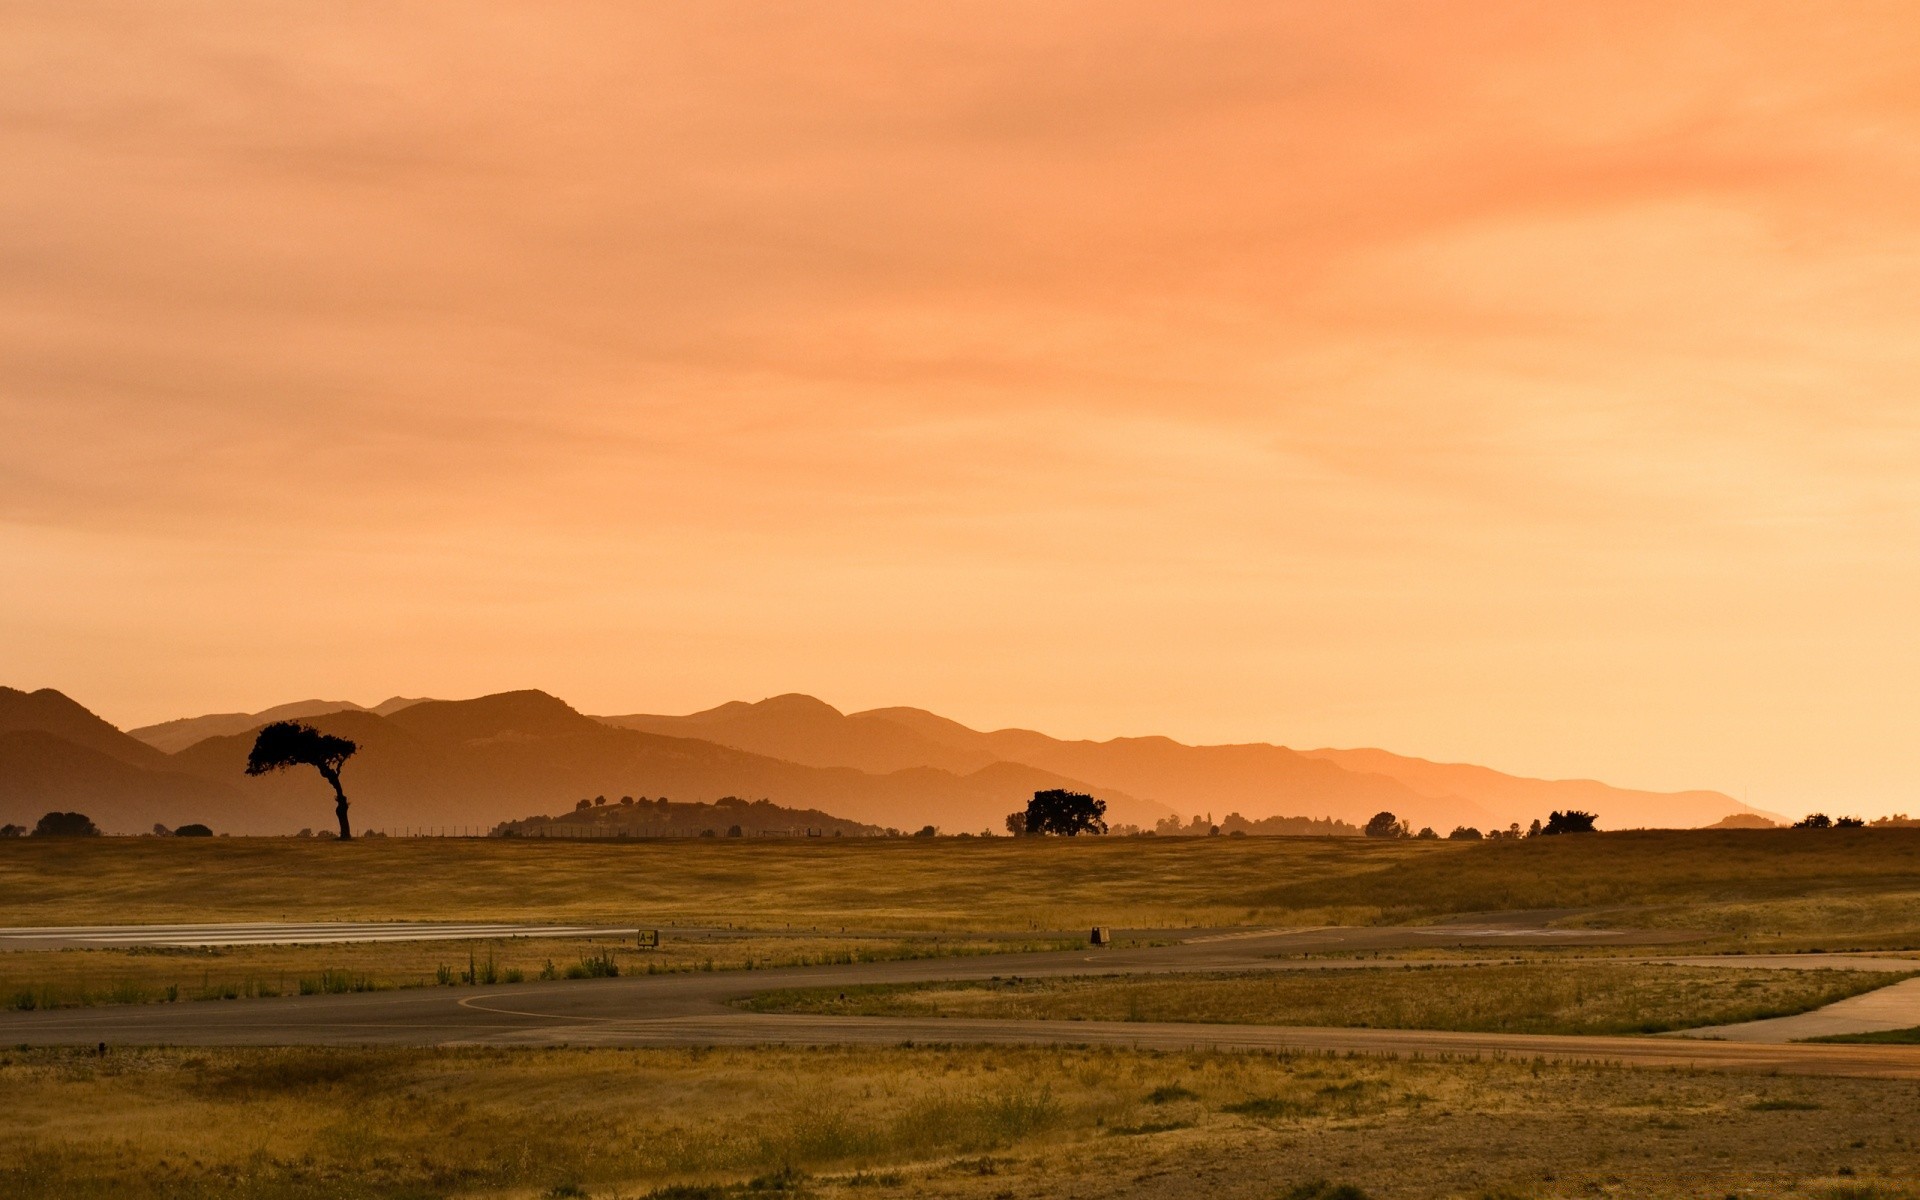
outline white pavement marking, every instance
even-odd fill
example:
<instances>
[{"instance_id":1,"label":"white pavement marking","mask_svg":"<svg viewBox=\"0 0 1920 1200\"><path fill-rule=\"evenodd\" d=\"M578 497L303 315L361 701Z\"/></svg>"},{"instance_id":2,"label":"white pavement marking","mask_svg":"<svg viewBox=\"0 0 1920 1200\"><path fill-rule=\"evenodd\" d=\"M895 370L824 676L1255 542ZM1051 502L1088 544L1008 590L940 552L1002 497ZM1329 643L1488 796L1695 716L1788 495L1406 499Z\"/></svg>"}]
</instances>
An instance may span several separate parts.
<instances>
[{"instance_id":1,"label":"white pavement marking","mask_svg":"<svg viewBox=\"0 0 1920 1200\"><path fill-rule=\"evenodd\" d=\"M188 925L39 927L0 928L0 949L28 949L52 946L103 946L156 945L192 947L257 945L332 944L366 942L470 940L487 938L625 936L636 934L638 928L576 925L530 925L495 923L423 923L391 922L369 923L327 922L300 924L254 923Z\"/></svg>"}]
</instances>

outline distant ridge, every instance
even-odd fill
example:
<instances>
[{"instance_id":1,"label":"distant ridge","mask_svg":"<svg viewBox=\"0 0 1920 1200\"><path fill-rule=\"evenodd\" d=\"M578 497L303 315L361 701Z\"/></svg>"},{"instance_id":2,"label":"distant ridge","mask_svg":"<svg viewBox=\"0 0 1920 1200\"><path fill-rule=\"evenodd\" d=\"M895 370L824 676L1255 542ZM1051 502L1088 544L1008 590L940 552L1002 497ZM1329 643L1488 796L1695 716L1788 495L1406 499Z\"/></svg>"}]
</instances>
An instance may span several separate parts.
<instances>
[{"instance_id":1,"label":"distant ridge","mask_svg":"<svg viewBox=\"0 0 1920 1200\"><path fill-rule=\"evenodd\" d=\"M385 716L423 700L393 697L369 709L350 701L307 700L288 703L254 713L219 713L178 719L128 730L128 735L166 753L175 753L205 739L245 732L277 720L299 720L341 711L369 711Z\"/></svg>"},{"instance_id":2,"label":"distant ridge","mask_svg":"<svg viewBox=\"0 0 1920 1200\"><path fill-rule=\"evenodd\" d=\"M0 734L32 731L51 734L67 742L136 766L152 769L163 768L167 762L166 756L141 740L131 737L60 692L46 687L30 693L0 686Z\"/></svg>"},{"instance_id":3,"label":"distant ridge","mask_svg":"<svg viewBox=\"0 0 1920 1200\"><path fill-rule=\"evenodd\" d=\"M1295 750L1265 743L1193 746L1160 736L1071 742L1021 728L981 732L921 708L891 707L844 714L813 697L788 693L755 703L734 702L682 717L636 714L601 718L627 728L709 739L731 747L821 765L893 770L915 763L962 771L992 762L1018 763L1117 789L1188 815L1211 814L1217 821L1234 811L1251 820L1275 817L1327 817L1359 825L1383 809L1445 835L1456 825L1501 829L1571 807L1599 812L1603 828L1704 825L1733 813L1755 812L1727 795L1709 791L1658 793L1617 788L1593 781L1531 780L1472 765L1435 763L1376 750Z\"/></svg>"},{"instance_id":4,"label":"distant ridge","mask_svg":"<svg viewBox=\"0 0 1920 1200\"><path fill-rule=\"evenodd\" d=\"M1127 794L1024 765L999 763L965 773L921 766L886 772L806 765L700 740L618 728L582 714L549 693L527 690L456 701L397 699L385 714L346 702L304 701L252 714L217 714L233 732L198 738L173 755L128 736L58 692L0 695L0 761L0 821L29 825L51 807L84 811L109 832L141 833L155 824L207 823L221 833L287 833L328 824L329 794L316 773L297 771L248 778L242 773L254 732L270 720L296 717L360 745L343 773L356 826L363 829L460 826L486 828L538 812L566 814L583 798L634 796L710 803L729 796L822 812L855 825L912 830L930 824L949 832L999 830L1008 811L1023 807L1033 791L1054 786L1097 791L1117 820L1153 822L1169 812Z\"/></svg>"},{"instance_id":5,"label":"distant ridge","mask_svg":"<svg viewBox=\"0 0 1920 1200\"><path fill-rule=\"evenodd\" d=\"M948 832L994 830L1036 790L1061 786L1107 799L1111 823L1193 828L1190 818L1305 818L1359 825L1380 810L1444 834L1457 824L1499 829L1572 806L1599 813L1601 828L1700 826L1732 817L1766 816L1717 791L1658 793L1617 788L1593 780L1531 780L1474 765L1438 763L1373 749L1300 751L1262 743L1195 747L1159 736L1071 742L1021 728L982 732L925 710L900 707L845 713L814 697L793 693L686 714L590 717L544 691L525 690L454 701L394 697L370 709L349 701L306 700L249 713L210 714L144 727L130 737L58 691L0 688L0 820L28 824L50 808L81 809L114 833L199 821L232 833L285 833L326 823L326 786L309 772L247 778L242 771L254 730L275 719L301 719L361 744L344 774L359 827L486 826L540 812L565 815L581 798L633 796L710 803L728 795L821 812L861 824L910 830L929 824Z\"/></svg>"}]
</instances>

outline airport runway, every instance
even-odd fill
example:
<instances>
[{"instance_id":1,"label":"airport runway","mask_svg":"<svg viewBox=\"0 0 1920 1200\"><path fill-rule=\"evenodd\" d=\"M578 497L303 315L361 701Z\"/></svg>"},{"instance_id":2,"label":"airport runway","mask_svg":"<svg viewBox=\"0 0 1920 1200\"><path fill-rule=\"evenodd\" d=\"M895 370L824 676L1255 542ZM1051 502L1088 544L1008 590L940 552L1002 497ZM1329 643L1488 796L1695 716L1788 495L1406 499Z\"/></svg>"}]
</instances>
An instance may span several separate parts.
<instances>
[{"instance_id":1,"label":"airport runway","mask_svg":"<svg viewBox=\"0 0 1920 1200\"><path fill-rule=\"evenodd\" d=\"M1644 1065L1920 1078L1920 1047L1781 1044L1693 1039L1480 1034L1401 1030L1139 1023L832 1017L745 1012L727 1003L768 989L1068 975L1243 970L1343 970L1387 965L1378 959L1300 959L1275 956L1334 950L1387 950L1436 945L1629 944L1640 934L1583 930L1570 940L1564 932L1500 921L1443 927L1244 931L1160 946L915 960L750 971L704 972L469 988L432 988L356 994L0 1013L0 1045L619 1045L992 1043L1117 1045L1172 1050L1207 1048L1542 1058ZM1855 966L1837 956L1744 956L1693 961L1759 967ZM1897 970L1912 970L1913 961L1861 958Z\"/></svg>"}]
</instances>

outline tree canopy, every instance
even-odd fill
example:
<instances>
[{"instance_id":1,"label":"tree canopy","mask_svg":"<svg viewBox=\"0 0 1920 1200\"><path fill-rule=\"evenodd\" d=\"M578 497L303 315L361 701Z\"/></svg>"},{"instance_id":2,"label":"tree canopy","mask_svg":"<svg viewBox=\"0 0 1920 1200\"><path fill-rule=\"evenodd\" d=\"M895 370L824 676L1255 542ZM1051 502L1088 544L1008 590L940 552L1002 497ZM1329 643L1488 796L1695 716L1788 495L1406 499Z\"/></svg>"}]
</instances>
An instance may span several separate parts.
<instances>
[{"instance_id":1,"label":"tree canopy","mask_svg":"<svg viewBox=\"0 0 1920 1200\"><path fill-rule=\"evenodd\" d=\"M1105 834L1109 828L1103 818L1107 807L1106 802L1086 794L1060 789L1049 789L1035 792L1025 812L1025 831L1029 834L1041 835L1050 834L1072 837L1082 833Z\"/></svg>"},{"instance_id":2,"label":"tree canopy","mask_svg":"<svg viewBox=\"0 0 1920 1200\"><path fill-rule=\"evenodd\" d=\"M87 837L100 836L100 831L84 813L51 811L41 817L31 835L37 837Z\"/></svg>"},{"instance_id":3,"label":"tree canopy","mask_svg":"<svg viewBox=\"0 0 1920 1200\"><path fill-rule=\"evenodd\" d=\"M352 836L348 818L349 803L341 785L339 772L345 761L358 750L358 744L348 739L324 733L307 724L295 721L279 721L262 727L256 736L245 770L248 776L257 776L299 765L313 766L332 787L336 797L336 814L342 840L350 840Z\"/></svg>"},{"instance_id":4,"label":"tree canopy","mask_svg":"<svg viewBox=\"0 0 1920 1200\"><path fill-rule=\"evenodd\" d=\"M1389 811L1381 811L1370 819L1363 830L1365 836L1373 838L1399 838L1408 836L1408 827Z\"/></svg>"},{"instance_id":5,"label":"tree canopy","mask_svg":"<svg viewBox=\"0 0 1920 1200\"><path fill-rule=\"evenodd\" d=\"M1546 824L1540 830L1541 835L1551 835L1595 832L1596 814L1575 810L1569 810L1565 812L1556 811L1552 812Z\"/></svg>"}]
</instances>

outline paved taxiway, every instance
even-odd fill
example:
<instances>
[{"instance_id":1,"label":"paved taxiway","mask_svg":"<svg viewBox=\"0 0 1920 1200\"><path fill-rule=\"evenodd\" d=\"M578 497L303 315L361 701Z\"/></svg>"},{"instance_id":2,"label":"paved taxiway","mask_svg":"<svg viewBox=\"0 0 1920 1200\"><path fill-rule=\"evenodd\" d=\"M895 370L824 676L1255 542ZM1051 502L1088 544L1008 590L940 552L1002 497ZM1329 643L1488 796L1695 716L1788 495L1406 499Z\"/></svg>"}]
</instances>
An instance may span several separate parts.
<instances>
[{"instance_id":1,"label":"paved taxiway","mask_svg":"<svg viewBox=\"0 0 1920 1200\"><path fill-rule=\"evenodd\" d=\"M1636 944L1663 937L1629 932L1553 930L1511 918L1438 926L1236 931L1160 946L897 961L766 970L629 976L610 980L534 983L479 989L430 988L343 995L0 1013L0 1044L343 1045L621 1045L991 1043L1123 1045L1157 1049L1224 1048L1476 1056L1498 1055L1651 1065L1920 1078L1920 1047L1818 1045L1648 1038L1481 1034L1401 1030L1141 1023L833 1017L746 1012L727 1003L757 992L781 988L1105 974L1238 970L1339 970L1384 965L1380 959L1275 957L1326 951L1393 951L1417 947ZM1692 961L1758 967L1855 966L1840 956L1743 956ZM1889 970L1912 970L1914 961L1860 957Z\"/></svg>"}]
</instances>

